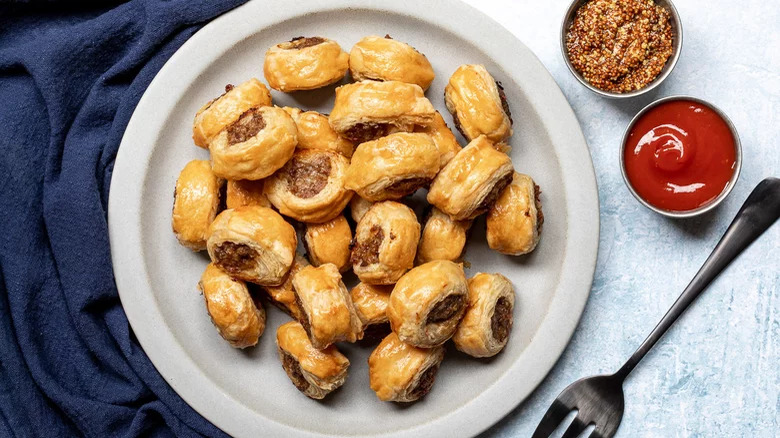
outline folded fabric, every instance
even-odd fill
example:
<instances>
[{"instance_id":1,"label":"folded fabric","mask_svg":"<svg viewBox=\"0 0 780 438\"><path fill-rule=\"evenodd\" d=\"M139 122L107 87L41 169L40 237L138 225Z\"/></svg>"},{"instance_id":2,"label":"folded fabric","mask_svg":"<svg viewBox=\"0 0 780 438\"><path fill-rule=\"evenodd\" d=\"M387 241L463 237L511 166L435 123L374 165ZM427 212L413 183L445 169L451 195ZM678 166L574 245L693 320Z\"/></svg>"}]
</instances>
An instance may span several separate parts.
<instances>
[{"instance_id":1,"label":"folded fabric","mask_svg":"<svg viewBox=\"0 0 780 438\"><path fill-rule=\"evenodd\" d=\"M74 6L56 2L46 2L0 6L0 262L0 436L225 436L222 432L192 410L164 381L141 349L130 328L118 297L111 264L107 224L107 203L113 164L125 127L142 93L165 62L197 29L220 14L240 4L242 0L135 0L124 3L91 1Z\"/></svg>"}]
</instances>

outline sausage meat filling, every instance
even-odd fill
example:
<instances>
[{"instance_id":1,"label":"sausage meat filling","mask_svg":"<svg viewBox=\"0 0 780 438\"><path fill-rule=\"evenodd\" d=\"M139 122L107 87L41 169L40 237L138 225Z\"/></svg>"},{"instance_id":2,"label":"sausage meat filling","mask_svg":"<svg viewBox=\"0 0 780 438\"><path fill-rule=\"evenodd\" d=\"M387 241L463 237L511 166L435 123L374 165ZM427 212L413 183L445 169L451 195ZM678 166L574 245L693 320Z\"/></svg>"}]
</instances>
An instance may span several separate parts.
<instances>
[{"instance_id":1,"label":"sausage meat filling","mask_svg":"<svg viewBox=\"0 0 780 438\"><path fill-rule=\"evenodd\" d=\"M250 108L241 115L237 121L232 124L227 128L228 144L231 145L244 142L258 134L267 125L259 108Z\"/></svg>"},{"instance_id":2,"label":"sausage meat filling","mask_svg":"<svg viewBox=\"0 0 780 438\"><path fill-rule=\"evenodd\" d=\"M387 134L388 130L388 125L379 123L358 123L349 128L342 136L353 142L358 143L369 141Z\"/></svg>"},{"instance_id":3,"label":"sausage meat filling","mask_svg":"<svg viewBox=\"0 0 780 438\"><path fill-rule=\"evenodd\" d=\"M257 256L257 252L247 245L227 241L220 244L215 247L215 257L217 264L229 273L233 274L250 269L254 266L254 261Z\"/></svg>"},{"instance_id":4,"label":"sausage meat filling","mask_svg":"<svg viewBox=\"0 0 780 438\"><path fill-rule=\"evenodd\" d=\"M513 177L512 173L509 173L495 184L491 190L488 194L483 200L480 205L475 212L476 215L482 214L488 210L496 200L499 196L502 191L511 183Z\"/></svg>"},{"instance_id":5,"label":"sausage meat filling","mask_svg":"<svg viewBox=\"0 0 780 438\"><path fill-rule=\"evenodd\" d=\"M542 205L540 200L540 196L541 192L538 185L534 184L534 191L535 205L537 209L537 228L538 232L542 231L544 221L544 217L542 209Z\"/></svg>"},{"instance_id":6,"label":"sausage meat filling","mask_svg":"<svg viewBox=\"0 0 780 438\"><path fill-rule=\"evenodd\" d=\"M504 89L500 82L495 81L503 110L509 119L511 124L513 124L513 120Z\"/></svg>"},{"instance_id":7,"label":"sausage meat filling","mask_svg":"<svg viewBox=\"0 0 780 438\"><path fill-rule=\"evenodd\" d=\"M320 44L326 41L326 39L321 37L296 37L292 39L287 43L285 49L290 50L298 50Z\"/></svg>"},{"instance_id":8,"label":"sausage meat filling","mask_svg":"<svg viewBox=\"0 0 780 438\"><path fill-rule=\"evenodd\" d=\"M409 396L415 400L420 398L426 395L432 389L439 366L437 365L433 365L424 371L420 378L416 387L410 392Z\"/></svg>"},{"instance_id":9,"label":"sausage meat filling","mask_svg":"<svg viewBox=\"0 0 780 438\"><path fill-rule=\"evenodd\" d=\"M356 241L351 253L350 260L353 265L362 266L370 265L379 262L379 252L381 244L384 239L384 233L382 229L379 225L373 225L369 231L369 237L364 241Z\"/></svg>"},{"instance_id":10,"label":"sausage meat filling","mask_svg":"<svg viewBox=\"0 0 780 438\"><path fill-rule=\"evenodd\" d=\"M294 158L289 162L286 173L290 191L295 196L300 198L307 199L317 195L324 189L327 184L329 176L331 172L331 159L326 155L317 155L312 158L305 161L300 159Z\"/></svg>"},{"instance_id":11,"label":"sausage meat filling","mask_svg":"<svg viewBox=\"0 0 780 438\"><path fill-rule=\"evenodd\" d=\"M304 392L308 389L310 384L304 377L299 363L292 355L281 349L282 359L282 365L292 382L299 391Z\"/></svg>"},{"instance_id":12,"label":"sausage meat filling","mask_svg":"<svg viewBox=\"0 0 780 438\"><path fill-rule=\"evenodd\" d=\"M499 342L504 342L508 336L512 326L512 308L508 299L502 296L496 303L493 315L491 318L491 329L493 334L493 338Z\"/></svg>"},{"instance_id":13,"label":"sausage meat filling","mask_svg":"<svg viewBox=\"0 0 780 438\"><path fill-rule=\"evenodd\" d=\"M425 186L430 183L430 179L417 177L418 178L409 178L401 180L387 187L385 191L394 197L402 197L414 193L418 189Z\"/></svg>"},{"instance_id":14,"label":"sausage meat filling","mask_svg":"<svg viewBox=\"0 0 780 438\"><path fill-rule=\"evenodd\" d=\"M453 294L446 297L435 305L434 306L429 313L427 319L427 323L439 323L448 320L461 312L465 306L466 302L466 296L461 294Z\"/></svg>"}]
</instances>

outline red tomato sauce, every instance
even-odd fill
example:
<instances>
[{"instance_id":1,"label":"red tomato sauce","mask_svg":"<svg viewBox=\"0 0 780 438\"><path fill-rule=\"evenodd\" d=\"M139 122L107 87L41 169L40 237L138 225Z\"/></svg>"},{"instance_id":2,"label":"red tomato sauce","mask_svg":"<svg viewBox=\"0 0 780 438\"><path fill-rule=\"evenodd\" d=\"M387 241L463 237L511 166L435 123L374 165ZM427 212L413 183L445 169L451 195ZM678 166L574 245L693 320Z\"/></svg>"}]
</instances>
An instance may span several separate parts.
<instances>
[{"instance_id":1,"label":"red tomato sauce","mask_svg":"<svg viewBox=\"0 0 780 438\"><path fill-rule=\"evenodd\" d=\"M726 187L735 170L735 141L727 124L715 111L705 105L687 100L664 102L646 112L633 126L628 136L623 158L628 179L637 194L653 206L669 211L684 211L696 209L715 199Z\"/></svg>"}]
</instances>

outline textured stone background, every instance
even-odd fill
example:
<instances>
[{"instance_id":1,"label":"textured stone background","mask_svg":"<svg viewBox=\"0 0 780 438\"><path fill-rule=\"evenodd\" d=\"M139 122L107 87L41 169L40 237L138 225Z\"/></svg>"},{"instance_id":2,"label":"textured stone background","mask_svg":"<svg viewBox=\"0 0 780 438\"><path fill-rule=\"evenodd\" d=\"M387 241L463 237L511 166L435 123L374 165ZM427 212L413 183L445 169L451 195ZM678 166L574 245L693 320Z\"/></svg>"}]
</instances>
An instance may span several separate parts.
<instances>
[{"instance_id":1,"label":"textured stone background","mask_svg":"<svg viewBox=\"0 0 780 438\"><path fill-rule=\"evenodd\" d=\"M583 376L615 371L648 334L701 265L752 188L767 175L780 176L780 1L679 0L675 2L683 21L684 45L679 63L665 83L650 95L619 103L600 98L580 85L565 68L559 46L559 26L569 0L466 0L508 28L536 53L557 81L575 111L585 133L596 170L600 194L601 238L597 270L592 292L575 337L554 369L532 397L484 435L502 437L529 437L551 401L566 385ZM618 437L780 437L780 225L776 225L729 267L635 370L626 385L626 411ZM686 94L707 99L726 112L739 130L744 156L742 174L732 194L716 211L695 220L668 220L648 210L636 202L625 187L619 172L618 155L619 140L632 115L654 99L673 94Z\"/></svg>"}]
</instances>

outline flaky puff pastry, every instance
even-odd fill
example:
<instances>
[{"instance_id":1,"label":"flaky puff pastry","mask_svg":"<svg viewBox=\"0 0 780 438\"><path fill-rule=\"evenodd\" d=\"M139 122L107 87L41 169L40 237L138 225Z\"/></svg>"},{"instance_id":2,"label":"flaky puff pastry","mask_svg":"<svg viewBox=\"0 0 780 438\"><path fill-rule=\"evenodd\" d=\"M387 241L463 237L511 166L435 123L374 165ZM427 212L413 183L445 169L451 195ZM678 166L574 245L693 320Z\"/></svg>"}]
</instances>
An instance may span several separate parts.
<instances>
[{"instance_id":1,"label":"flaky puff pastry","mask_svg":"<svg viewBox=\"0 0 780 438\"><path fill-rule=\"evenodd\" d=\"M282 283L293 261L297 244L297 238L294 228L272 209L258 206L247 206L226 210L219 214L210 227L210 233L207 245L208 252L212 262L235 278L254 283L263 286L274 286Z\"/></svg>"},{"instance_id":2,"label":"flaky puff pastry","mask_svg":"<svg viewBox=\"0 0 780 438\"><path fill-rule=\"evenodd\" d=\"M172 213L172 230L181 244L195 251L205 250L209 227L217 214L220 203L220 191L224 181L213 173L209 162L204 160L192 160L181 171L176 183Z\"/></svg>"},{"instance_id":3,"label":"flaky puff pastry","mask_svg":"<svg viewBox=\"0 0 780 438\"><path fill-rule=\"evenodd\" d=\"M490 357L499 353L507 343L513 322L513 311L515 300L515 295L511 282L501 274L491 274L479 273L468 281L469 291L469 299L468 308L453 338L457 349L474 357Z\"/></svg>"},{"instance_id":4,"label":"flaky puff pastry","mask_svg":"<svg viewBox=\"0 0 780 438\"><path fill-rule=\"evenodd\" d=\"M277 349L283 368L296 388L309 397L315 399L321 399L344 383L348 375L349 360L333 346L323 349L317 349L313 347L303 327L298 322L292 321L279 326L277 330Z\"/></svg>"},{"instance_id":5,"label":"flaky puff pastry","mask_svg":"<svg viewBox=\"0 0 780 438\"><path fill-rule=\"evenodd\" d=\"M351 291L351 298L357 314L363 325L363 335L364 339L380 339L390 332L386 310L389 303L390 294L392 291L392 285L371 285L366 283L360 282Z\"/></svg>"},{"instance_id":6,"label":"flaky puff pastry","mask_svg":"<svg viewBox=\"0 0 780 438\"><path fill-rule=\"evenodd\" d=\"M263 180L258 180L254 181L248 180L234 180L232 181L227 181L226 192L226 207L232 209L244 206L255 205L265 207L271 207L271 203L263 193Z\"/></svg>"},{"instance_id":7,"label":"flaky puff pastry","mask_svg":"<svg viewBox=\"0 0 780 438\"><path fill-rule=\"evenodd\" d=\"M297 37L289 41L275 45L266 51L263 69L265 77L271 87L277 90L286 92L315 89L337 82L345 76L348 68L349 55L343 51L337 42L321 37Z\"/></svg>"},{"instance_id":8,"label":"flaky puff pastry","mask_svg":"<svg viewBox=\"0 0 780 438\"><path fill-rule=\"evenodd\" d=\"M444 348L440 346L428 349L418 348L402 342L394 332L386 336L368 358L370 386L380 400L384 401L405 402L413 402L426 395L431 390L440 365L444 357Z\"/></svg>"},{"instance_id":9,"label":"flaky puff pastry","mask_svg":"<svg viewBox=\"0 0 780 438\"><path fill-rule=\"evenodd\" d=\"M352 77L359 81L367 79L385 81L392 80L415 84L425 90L429 87L435 76L432 66L426 57L408 44L393 39L388 35L383 38L378 36L366 36L354 45L349 54L349 67Z\"/></svg>"},{"instance_id":10,"label":"flaky puff pastry","mask_svg":"<svg viewBox=\"0 0 780 438\"><path fill-rule=\"evenodd\" d=\"M358 223L360 220L371 207L374 203L374 202L366 200L355 194L350 201L349 205L350 209L350 214L355 223Z\"/></svg>"},{"instance_id":11,"label":"flaky puff pastry","mask_svg":"<svg viewBox=\"0 0 780 438\"><path fill-rule=\"evenodd\" d=\"M327 116L314 111L302 111L298 108L284 107L283 109L288 112L295 122L297 127L298 135L298 149L313 149L330 150L341 154L348 158L352 156L355 146L349 141L341 136L330 127Z\"/></svg>"},{"instance_id":12,"label":"flaky puff pastry","mask_svg":"<svg viewBox=\"0 0 780 438\"><path fill-rule=\"evenodd\" d=\"M302 222L315 223L323 223L331 220L338 216L350 201L353 192L345 188L346 172L350 161L342 155L331 151L311 149L304 149L296 152L291 160L281 169L265 181L264 191L270 202L284 215Z\"/></svg>"},{"instance_id":13,"label":"flaky puff pastry","mask_svg":"<svg viewBox=\"0 0 780 438\"><path fill-rule=\"evenodd\" d=\"M278 107L255 107L246 111L234 122L218 133L210 143L211 160L214 171L218 176L231 180L257 180L268 177L285 164L293 155L297 142L297 130L294 122L287 112Z\"/></svg>"},{"instance_id":14,"label":"flaky puff pastry","mask_svg":"<svg viewBox=\"0 0 780 438\"><path fill-rule=\"evenodd\" d=\"M492 141L498 143L512 135L512 119L508 104L502 87L482 65L462 65L454 72L445 88L445 103L447 108L452 115L457 128L467 140L472 140L481 135L485 135Z\"/></svg>"},{"instance_id":15,"label":"flaky puff pastry","mask_svg":"<svg viewBox=\"0 0 780 438\"><path fill-rule=\"evenodd\" d=\"M511 181L513 170L512 164L508 155L495 149L492 142L483 135L470 142L441 170L432 183L427 196L427 201L456 220L472 219L488 210L499 194Z\"/></svg>"},{"instance_id":16,"label":"flaky puff pastry","mask_svg":"<svg viewBox=\"0 0 780 438\"><path fill-rule=\"evenodd\" d=\"M511 184L504 189L488 212L486 221L487 227L486 237L490 248L508 255L520 255L528 253L534 250L540 239L544 219L541 202L539 198L540 190L531 177L526 175L515 172Z\"/></svg>"},{"instance_id":17,"label":"flaky puff pastry","mask_svg":"<svg viewBox=\"0 0 780 438\"><path fill-rule=\"evenodd\" d=\"M302 313L296 301L294 288L292 282L294 275L304 267L309 266L309 262L301 255L296 253L292 264L282 284L275 286L265 286L263 288L271 300L272 304L279 308L297 321L301 320Z\"/></svg>"},{"instance_id":18,"label":"flaky puff pastry","mask_svg":"<svg viewBox=\"0 0 780 438\"><path fill-rule=\"evenodd\" d=\"M412 209L405 205L394 201L383 201L375 204L366 212L357 225L351 257L353 270L360 280L369 284L393 284L408 270L413 267L417 245L420 235L420 226Z\"/></svg>"},{"instance_id":19,"label":"flaky puff pastry","mask_svg":"<svg viewBox=\"0 0 780 438\"><path fill-rule=\"evenodd\" d=\"M269 90L258 80L253 78L237 86L229 85L225 86L225 93L209 102L199 109L195 117L193 125L193 140L196 145L208 149L209 142L215 135L234 122L246 111L252 108L271 105L271 96Z\"/></svg>"},{"instance_id":20,"label":"flaky puff pastry","mask_svg":"<svg viewBox=\"0 0 780 438\"><path fill-rule=\"evenodd\" d=\"M455 261L460 258L467 240L468 234L472 221L468 220L460 221L455 221L446 214L434 207L427 219L423 228L421 237L417 252L417 257L418 263L425 263L434 260L444 260Z\"/></svg>"},{"instance_id":21,"label":"flaky puff pastry","mask_svg":"<svg viewBox=\"0 0 780 438\"><path fill-rule=\"evenodd\" d=\"M210 263L202 275L198 287L202 293L205 301L208 313L219 334L235 348L244 348L256 345L265 328L266 318L265 310L261 307L257 307L250 294L244 281L236 280L212 263Z\"/></svg>"},{"instance_id":22,"label":"flaky puff pastry","mask_svg":"<svg viewBox=\"0 0 780 438\"><path fill-rule=\"evenodd\" d=\"M462 149L455 136L446 123L440 113L436 111L434 116L434 120L432 125L426 128L419 128L414 131L429 134L439 152L440 160L440 168L444 168L449 161Z\"/></svg>"},{"instance_id":23,"label":"flaky puff pastry","mask_svg":"<svg viewBox=\"0 0 780 438\"><path fill-rule=\"evenodd\" d=\"M439 151L429 135L422 133L410 133L400 132L360 144L353 155L346 177L345 185L347 189L353 190L361 197L370 201L380 201L390 199L398 199L415 192L418 188L427 186L439 171L440 159Z\"/></svg>"},{"instance_id":24,"label":"flaky puff pastry","mask_svg":"<svg viewBox=\"0 0 780 438\"><path fill-rule=\"evenodd\" d=\"M293 284L295 291L297 303L302 312L301 323L308 334L314 348L323 349L336 342L354 342L362 337L362 324L353 306L350 295L343 282L337 267L332 264L325 264L319 267L309 266L303 268L293 276Z\"/></svg>"},{"instance_id":25,"label":"flaky puff pastry","mask_svg":"<svg viewBox=\"0 0 780 438\"><path fill-rule=\"evenodd\" d=\"M347 220L342 214L327 222L320 224L307 224L304 236L304 246L307 252L309 259L313 265L318 266L328 263L336 265L340 272L345 272L351 267L350 260L352 233L350 226Z\"/></svg>"},{"instance_id":26,"label":"flaky puff pastry","mask_svg":"<svg viewBox=\"0 0 780 438\"><path fill-rule=\"evenodd\" d=\"M417 85L394 81L381 82L368 80L340 86L336 90L334 107L329 116L329 122L332 128L342 136L357 144L377 138L394 131L412 132L417 127L429 127L433 122L435 111L429 100L424 96L422 88Z\"/></svg>"},{"instance_id":27,"label":"flaky puff pastry","mask_svg":"<svg viewBox=\"0 0 780 438\"><path fill-rule=\"evenodd\" d=\"M468 298L468 287L462 267L455 263L444 260L435 260L413 268L398 280L391 294L387 312L392 329L402 341L421 348L431 348L442 344L452 337L466 309Z\"/></svg>"}]
</instances>

